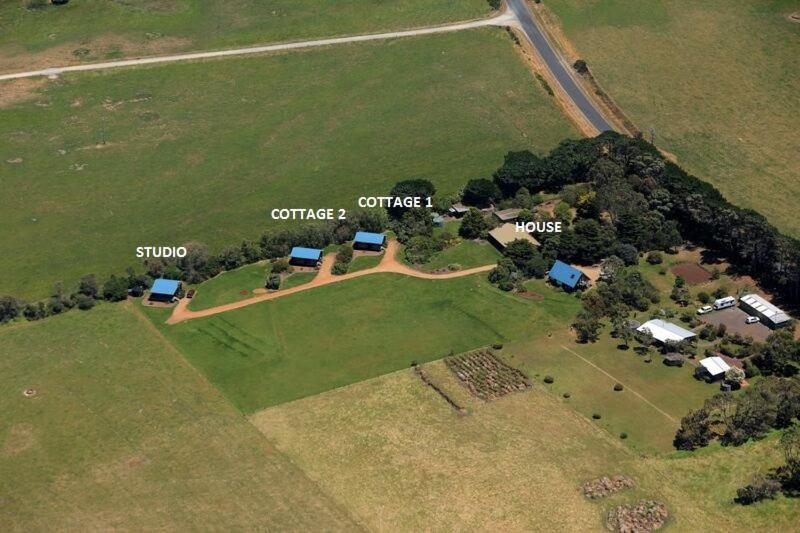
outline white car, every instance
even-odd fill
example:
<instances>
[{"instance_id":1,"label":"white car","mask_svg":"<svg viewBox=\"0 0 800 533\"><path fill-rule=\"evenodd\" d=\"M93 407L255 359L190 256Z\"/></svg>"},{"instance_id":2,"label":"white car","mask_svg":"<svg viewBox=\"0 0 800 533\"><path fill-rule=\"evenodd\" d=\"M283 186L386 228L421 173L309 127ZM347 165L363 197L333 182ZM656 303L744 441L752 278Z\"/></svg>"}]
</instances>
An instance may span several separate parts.
<instances>
[{"instance_id":1,"label":"white car","mask_svg":"<svg viewBox=\"0 0 800 533\"><path fill-rule=\"evenodd\" d=\"M705 305L697 310L697 314L699 315L703 315L712 312L713 310L712 306L708 305Z\"/></svg>"},{"instance_id":2,"label":"white car","mask_svg":"<svg viewBox=\"0 0 800 533\"><path fill-rule=\"evenodd\" d=\"M746 324L751 324L756 323L760 321L759 317L755 316L748 316L745 320Z\"/></svg>"}]
</instances>

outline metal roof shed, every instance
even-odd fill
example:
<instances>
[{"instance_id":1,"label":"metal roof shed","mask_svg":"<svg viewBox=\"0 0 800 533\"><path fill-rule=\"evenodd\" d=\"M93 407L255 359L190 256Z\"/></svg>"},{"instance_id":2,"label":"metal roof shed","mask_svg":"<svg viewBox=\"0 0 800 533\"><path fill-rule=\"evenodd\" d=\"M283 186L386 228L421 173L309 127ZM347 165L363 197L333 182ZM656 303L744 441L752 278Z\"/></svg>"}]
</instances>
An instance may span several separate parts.
<instances>
[{"instance_id":1,"label":"metal roof shed","mask_svg":"<svg viewBox=\"0 0 800 533\"><path fill-rule=\"evenodd\" d=\"M354 243L358 244L375 245L383 245L385 241L385 237L383 234L367 232L360 231L355 234Z\"/></svg>"},{"instance_id":2,"label":"metal roof shed","mask_svg":"<svg viewBox=\"0 0 800 533\"><path fill-rule=\"evenodd\" d=\"M548 273L548 277L551 281L570 289L576 288L580 282L587 277L578 269L559 260L556 260Z\"/></svg>"},{"instance_id":3,"label":"metal roof shed","mask_svg":"<svg viewBox=\"0 0 800 533\"><path fill-rule=\"evenodd\" d=\"M703 369L713 378L724 375L731 367L720 357L715 357L704 358L699 362Z\"/></svg>"},{"instance_id":4,"label":"metal roof shed","mask_svg":"<svg viewBox=\"0 0 800 533\"><path fill-rule=\"evenodd\" d=\"M696 334L677 325L658 319L654 319L646 322L636 329L640 332L649 332L655 340L662 343L669 342L680 342L689 339L694 338Z\"/></svg>"},{"instance_id":5,"label":"metal roof shed","mask_svg":"<svg viewBox=\"0 0 800 533\"><path fill-rule=\"evenodd\" d=\"M168 279L160 278L155 280L151 289L151 294L167 296L173 297L178 292L180 285L180 281Z\"/></svg>"},{"instance_id":6,"label":"metal roof shed","mask_svg":"<svg viewBox=\"0 0 800 533\"><path fill-rule=\"evenodd\" d=\"M306 261L319 261L322 254L322 250L302 247L293 247L290 254L290 258Z\"/></svg>"}]
</instances>

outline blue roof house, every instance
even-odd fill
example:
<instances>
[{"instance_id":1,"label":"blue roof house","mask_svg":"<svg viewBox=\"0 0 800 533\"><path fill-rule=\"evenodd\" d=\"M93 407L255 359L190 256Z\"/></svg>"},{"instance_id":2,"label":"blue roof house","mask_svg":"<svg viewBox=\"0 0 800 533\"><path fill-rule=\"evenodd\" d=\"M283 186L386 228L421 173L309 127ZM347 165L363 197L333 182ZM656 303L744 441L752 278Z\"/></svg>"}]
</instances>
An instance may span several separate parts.
<instances>
[{"instance_id":1,"label":"blue roof house","mask_svg":"<svg viewBox=\"0 0 800 533\"><path fill-rule=\"evenodd\" d=\"M155 280L150 290L149 300L154 301L171 302L177 295L181 287L181 281L161 278L160 278Z\"/></svg>"},{"instance_id":2,"label":"blue roof house","mask_svg":"<svg viewBox=\"0 0 800 533\"><path fill-rule=\"evenodd\" d=\"M353 247L356 249L381 251L386 239L383 234L359 231L355 235L353 243Z\"/></svg>"},{"instance_id":3,"label":"blue roof house","mask_svg":"<svg viewBox=\"0 0 800 533\"><path fill-rule=\"evenodd\" d=\"M577 289L584 288L588 285L588 277L579 270L557 259L549 271L548 276L549 281L555 285L562 287L565 291L572 291Z\"/></svg>"},{"instance_id":4,"label":"blue roof house","mask_svg":"<svg viewBox=\"0 0 800 533\"><path fill-rule=\"evenodd\" d=\"M293 247L290 254L290 264L299 266L316 267L321 259L322 255L322 250L320 249L307 248L303 247Z\"/></svg>"}]
</instances>

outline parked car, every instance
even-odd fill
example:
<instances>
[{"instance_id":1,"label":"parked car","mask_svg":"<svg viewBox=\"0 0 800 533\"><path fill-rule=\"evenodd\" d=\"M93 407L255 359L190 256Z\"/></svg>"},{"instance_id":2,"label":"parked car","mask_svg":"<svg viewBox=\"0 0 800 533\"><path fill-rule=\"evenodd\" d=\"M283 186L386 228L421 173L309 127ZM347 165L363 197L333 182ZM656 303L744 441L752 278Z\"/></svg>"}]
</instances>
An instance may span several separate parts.
<instances>
[{"instance_id":1,"label":"parked car","mask_svg":"<svg viewBox=\"0 0 800 533\"><path fill-rule=\"evenodd\" d=\"M701 307L697 310L697 314L699 315L703 315L712 312L713 310L712 306L708 305L704 305L706 306Z\"/></svg>"},{"instance_id":2,"label":"parked car","mask_svg":"<svg viewBox=\"0 0 800 533\"><path fill-rule=\"evenodd\" d=\"M188 299L192 299L193 298L195 294L195 290L194 289L190 289L187 293L186 296Z\"/></svg>"},{"instance_id":3,"label":"parked car","mask_svg":"<svg viewBox=\"0 0 800 533\"><path fill-rule=\"evenodd\" d=\"M760 318L756 316L748 316L745 320L746 324L751 324L756 323L760 321Z\"/></svg>"}]
</instances>

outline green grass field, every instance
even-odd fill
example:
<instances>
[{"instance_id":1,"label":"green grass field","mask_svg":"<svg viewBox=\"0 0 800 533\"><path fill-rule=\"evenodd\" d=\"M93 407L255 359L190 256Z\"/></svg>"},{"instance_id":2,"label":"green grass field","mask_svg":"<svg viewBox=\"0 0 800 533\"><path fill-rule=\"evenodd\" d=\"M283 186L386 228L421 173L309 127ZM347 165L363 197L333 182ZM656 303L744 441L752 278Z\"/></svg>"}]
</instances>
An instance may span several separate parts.
<instances>
[{"instance_id":1,"label":"green grass field","mask_svg":"<svg viewBox=\"0 0 800 533\"><path fill-rule=\"evenodd\" d=\"M197 291L189 306L189 310L200 310L245 299L253 296L252 290L264 287L266 279L271 269L268 262L265 261L248 265L235 270L225 272L195 287Z\"/></svg>"},{"instance_id":2,"label":"green grass field","mask_svg":"<svg viewBox=\"0 0 800 533\"><path fill-rule=\"evenodd\" d=\"M760 211L782 230L800 237L796 205L800 195L800 160L794 155L800 152L800 130L797 118L800 100L800 24L790 22L786 16L800 8L795 0L756 2L745 0L713 0L692 3L670 0L655 3L626 0L587 2L580 0L554 0L545 3L559 17L566 34L603 86L643 132L655 128L657 145L677 155L680 165L716 186L734 203Z\"/></svg>"},{"instance_id":3,"label":"green grass field","mask_svg":"<svg viewBox=\"0 0 800 533\"><path fill-rule=\"evenodd\" d=\"M384 253L379 255L364 255L356 257L352 260L348 270L348 273L356 272L361 270L365 270L376 267L380 263L384 256Z\"/></svg>"},{"instance_id":4,"label":"green grass field","mask_svg":"<svg viewBox=\"0 0 800 533\"><path fill-rule=\"evenodd\" d=\"M32 4L49 4L49 0L20 0L0 2L0 66L4 71L16 67L29 69L35 66L46 67L62 64L148 54L231 47L257 43L288 41L418 27L487 16L490 11L486 0L394 0L390 2L363 0L269 0L140 0L133 2L106 0L75 0L64 6L45 6L40 9L25 9Z\"/></svg>"},{"instance_id":5,"label":"green grass field","mask_svg":"<svg viewBox=\"0 0 800 533\"><path fill-rule=\"evenodd\" d=\"M496 263L501 255L494 246L487 242L480 242L469 240L464 240L458 244L447 249L435 255L432 260L421 266L421 270L429 272L440 269L446 269L449 265L458 264L464 269Z\"/></svg>"},{"instance_id":6,"label":"green grass field","mask_svg":"<svg viewBox=\"0 0 800 533\"><path fill-rule=\"evenodd\" d=\"M511 339L535 338L566 320L577 311L578 302L574 298L552 291L544 301L535 302L501 292L489 284L483 275L447 280L424 280L389 274L381 274L347 281L214 316L170 326L162 324L170 310L146 309L148 314L168 339L240 410L248 412L321 392L407 367L414 361L430 361L457 352Z\"/></svg>"},{"instance_id":7,"label":"green grass field","mask_svg":"<svg viewBox=\"0 0 800 533\"><path fill-rule=\"evenodd\" d=\"M0 328L0 502L0 522L4 531L48 530L55 524L63 530L142 530L230 529L311 530L323 523L332 530L352 530L357 526L308 477L268 443L240 414L157 333L150 323L127 303L100 306L88 312L73 312L39 322ZM22 392L32 387L38 393L27 399Z\"/></svg>"},{"instance_id":8,"label":"green grass field","mask_svg":"<svg viewBox=\"0 0 800 533\"><path fill-rule=\"evenodd\" d=\"M545 385L535 384L533 390L485 403L470 396L440 361L425 365L424 372L470 413L466 416L458 414L408 369L330 392L263 410L250 418L270 440L370 529L441 529L494 530L603 531L603 518L611 507L646 497L665 502L670 513L667 531L793 530L800 515L800 507L780 495L776 500L746 508L732 503L736 488L748 482L754 471L774 467L782 461L773 439L730 450L715 446L697 453L644 458L543 389ZM638 487L593 502L580 495L579 486L592 478L617 474L633 476Z\"/></svg>"},{"instance_id":9,"label":"green grass field","mask_svg":"<svg viewBox=\"0 0 800 533\"><path fill-rule=\"evenodd\" d=\"M443 192L458 190L468 177L489 175L508 150L532 148L542 153L576 132L533 79L503 30L489 29L288 54L69 75L38 90L33 100L0 110L0 179L10 194L0 196L0 210L6 214L0 230L0 249L14 251L0 256L0 292L30 298L46 296L59 279L68 287L88 272L103 277L140 263L134 256L135 246L179 244L195 238L215 248L256 237L272 223L268 211L275 207L355 207L358 196L388 192L396 181L415 176L429 176Z\"/></svg>"},{"instance_id":10,"label":"green grass field","mask_svg":"<svg viewBox=\"0 0 800 533\"><path fill-rule=\"evenodd\" d=\"M308 283L316 277L317 271L311 272L302 271L304 272L296 272L292 273L281 281L280 289L285 289L294 287Z\"/></svg>"}]
</instances>

